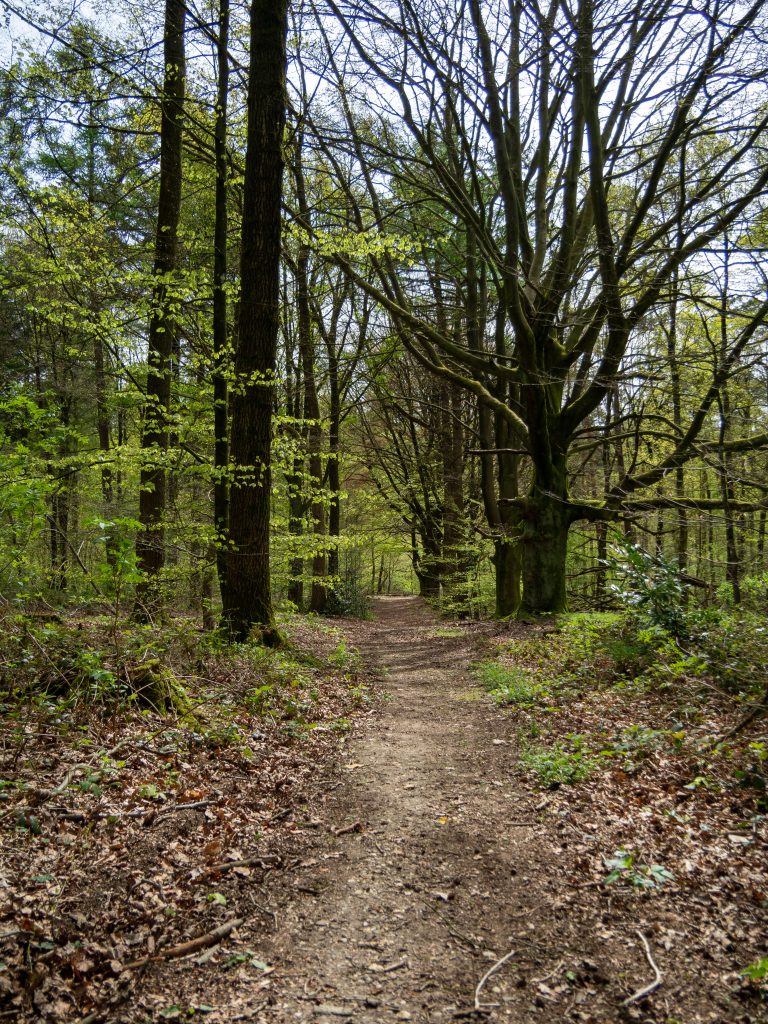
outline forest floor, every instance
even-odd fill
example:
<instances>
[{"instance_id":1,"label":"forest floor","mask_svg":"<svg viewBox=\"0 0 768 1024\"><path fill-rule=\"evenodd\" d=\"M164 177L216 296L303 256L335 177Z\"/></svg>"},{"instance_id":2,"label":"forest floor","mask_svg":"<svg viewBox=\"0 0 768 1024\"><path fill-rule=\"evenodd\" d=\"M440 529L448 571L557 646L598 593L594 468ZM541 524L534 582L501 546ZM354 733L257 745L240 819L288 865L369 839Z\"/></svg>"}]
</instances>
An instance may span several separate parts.
<instances>
[{"instance_id":1,"label":"forest floor","mask_svg":"<svg viewBox=\"0 0 768 1024\"><path fill-rule=\"evenodd\" d=\"M442 625L418 598L377 599L374 622L343 622L344 633L362 654L358 690L377 672L376 699L348 711L353 726L283 748L260 772L212 753L205 764L186 754L186 788L177 794L178 813L151 812L110 832L91 812L87 829L71 812L42 852L31 835L21 851L8 850L3 876L16 916L2 921L0 938L14 945L1 978L11 1019L130 1023L170 1020L262 1023L323 1022L446 1024L450 1021L694 1024L768 1021L764 988L739 974L741 968L767 955L765 816L748 816L744 804L715 800L704 785L688 790L661 759L645 773L604 772L588 784L540 788L521 759L519 712L494 706L469 674L470 665L515 630L549 643L548 623ZM663 856L667 875L654 876L637 859L619 866L614 884L606 879L616 848L648 850ZM67 884L45 903L41 894L66 875ZM578 705L571 715L600 714L598 709ZM216 797L184 810L211 791Z\"/></svg>"}]
</instances>

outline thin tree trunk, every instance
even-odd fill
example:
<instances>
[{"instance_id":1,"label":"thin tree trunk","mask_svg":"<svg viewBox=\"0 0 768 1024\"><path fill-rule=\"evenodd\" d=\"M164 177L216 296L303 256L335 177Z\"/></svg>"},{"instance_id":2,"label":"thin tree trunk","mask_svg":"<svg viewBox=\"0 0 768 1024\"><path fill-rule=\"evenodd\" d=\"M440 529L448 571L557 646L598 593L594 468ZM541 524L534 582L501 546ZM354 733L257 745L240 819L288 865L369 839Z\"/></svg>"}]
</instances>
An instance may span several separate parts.
<instances>
[{"instance_id":1,"label":"thin tree trunk","mask_svg":"<svg viewBox=\"0 0 768 1024\"><path fill-rule=\"evenodd\" d=\"M301 360L307 428L309 483L312 492L311 501L312 531L315 537L316 548L312 558L312 583L309 609L316 614L325 611L327 600L326 578L327 564L325 549L325 503L323 497L322 434L321 416L315 376L315 348L313 344L309 289L309 268L310 252L309 245L301 243L296 268L298 339ZM308 233L311 227L302 162L302 137L299 131L295 149L294 172L299 215L304 228Z\"/></svg>"},{"instance_id":2,"label":"thin tree trunk","mask_svg":"<svg viewBox=\"0 0 768 1024\"><path fill-rule=\"evenodd\" d=\"M168 281L178 266L178 227L181 209L183 112L185 80L185 49L184 34L186 9L183 0L166 0L164 47L165 74L161 107L160 183L154 269L155 278L148 341L148 371L141 443L143 458L140 480L139 519L141 526L136 545L137 564L144 577L137 588L135 613L140 619L150 618L159 604L158 577L165 564L164 521L166 506L166 476L165 461L169 443L169 423L172 365L175 335L173 286Z\"/></svg>"},{"instance_id":3,"label":"thin tree trunk","mask_svg":"<svg viewBox=\"0 0 768 1024\"><path fill-rule=\"evenodd\" d=\"M731 423L730 393L727 384L724 384L718 396L720 416L719 446L719 464L720 484L726 535L726 580L731 585L734 605L741 603L740 573L740 561L735 531L734 516L731 507L735 497L729 458L723 447L729 435ZM728 345L728 323L727 319L729 291L729 242L727 234L724 240L724 277L720 315L721 348L720 355L721 360L727 359Z\"/></svg>"},{"instance_id":4,"label":"thin tree trunk","mask_svg":"<svg viewBox=\"0 0 768 1024\"><path fill-rule=\"evenodd\" d=\"M229 33L230 11L229 0L220 0L217 51L218 72L217 81L217 101L214 144L216 171L214 240L213 340L214 362L213 387L214 415L214 524L216 540L216 566L220 590L224 592L227 561L226 547L229 513L229 486L227 476L229 457L228 430L228 390L225 370L227 361L228 331L228 317L226 283L227 273L228 194L227 115L229 88Z\"/></svg>"}]
</instances>

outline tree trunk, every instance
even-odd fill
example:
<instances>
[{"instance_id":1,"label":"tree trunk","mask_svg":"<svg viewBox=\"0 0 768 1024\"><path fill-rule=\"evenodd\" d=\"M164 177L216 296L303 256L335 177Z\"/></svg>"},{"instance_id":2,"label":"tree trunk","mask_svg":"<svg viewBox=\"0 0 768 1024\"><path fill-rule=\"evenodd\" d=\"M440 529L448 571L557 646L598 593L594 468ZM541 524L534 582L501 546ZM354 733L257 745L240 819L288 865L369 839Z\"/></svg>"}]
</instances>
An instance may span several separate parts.
<instances>
[{"instance_id":1,"label":"tree trunk","mask_svg":"<svg viewBox=\"0 0 768 1024\"><path fill-rule=\"evenodd\" d=\"M330 413L328 442L329 448L327 473L329 494L328 527L329 542L327 572L329 577L335 578L339 577L339 548L338 543L341 531L341 512L340 495L341 491L340 468L340 442L341 402L339 388L338 359L335 351L329 351L329 371Z\"/></svg>"},{"instance_id":2,"label":"tree trunk","mask_svg":"<svg viewBox=\"0 0 768 1024\"><path fill-rule=\"evenodd\" d=\"M214 414L214 524L216 540L216 565L220 591L224 592L227 560L226 547L229 513L229 487L227 476L229 456L228 433L228 390L225 372L227 359L228 319L226 286L227 268L227 241L228 225L227 206L228 192L227 111L229 84L229 27L230 15L229 0L220 0L217 48L218 73L217 84L217 103L214 141L216 170L214 241L213 338L214 363L213 386Z\"/></svg>"},{"instance_id":3,"label":"tree trunk","mask_svg":"<svg viewBox=\"0 0 768 1024\"><path fill-rule=\"evenodd\" d=\"M158 577L165 564L164 523L166 504L166 480L165 457L169 443L169 420L175 329L173 314L174 298L168 279L178 267L178 229L181 207L182 161L182 130L185 76L185 53L184 32L186 8L182 0L166 0L164 47L165 74L161 107L160 183L154 269L155 278L148 341L148 371L141 446L144 459L140 476L139 519L141 526L136 543L137 564L144 577L137 587L135 615L141 619L151 618L159 603Z\"/></svg>"},{"instance_id":4,"label":"tree trunk","mask_svg":"<svg viewBox=\"0 0 768 1024\"><path fill-rule=\"evenodd\" d=\"M419 582L419 592L421 597L432 599L439 599L441 589L442 543L436 525L429 532L420 525L419 531L422 549L414 568Z\"/></svg>"},{"instance_id":5,"label":"tree trunk","mask_svg":"<svg viewBox=\"0 0 768 1024\"><path fill-rule=\"evenodd\" d=\"M286 473L286 483L288 490L288 502L289 510L288 531L291 538L294 553L290 559L289 578L287 593L287 598L298 610L302 610L304 599L304 586L303 581L304 561L299 552L299 541L304 531L304 519L303 476L304 462L303 455L297 455L292 459L290 472Z\"/></svg>"},{"instance_id":6,"label":"tree trunk","mask_svg":"<svg viewBox=\"0 0 768 1024\"><path fill-rule=\"evenodd\" d=\"M522 564L523 593L520 614L557 614L567 610L566 587L566 565L569 527L570 525L566 494L560 496L537 488L527 502L523 516L523 530L520 543Z\"/></svg>"},{"instance_id":7,"label":"tree trunk","mask_svg":"<svg viewBox=\"0 0 768 1024\"><path fill-rule=\"evenodd\" d=\"M278 643L272 606L270 572L271 427L274 376L279 320L279 281L283 160L282 148L285 114L287 0L252 0L250 23L250 57L247 128L247 149L243 201L239 342L235 363L237 393L233 395L231 438L233 477L230 495L230 523L223 607L224 625L236 641L245 641L254 625L259 627L263 643Z\"/></svg>"},{"instance_id":8,"label":"tree trunk","mask_svg":"<svg viewBox=\"0 0 768 1024\"><path fill-rule=\"evenodd\" d=\"M495 617L500 618L508 618L516 613L520 606L521 597L520 588L521 568L519 547L517 541L511 541L505 538L497 538L494 542L494 552L492 560L495 572Z\"/></svg>"},{"instance_id":9,"label":"tree trunk","mask_svg":"<svg viewBox=\"0 0 768 1024\"><path fill-rule=\"evenodd\" d=\"M442 546L444 587L450 595L453 607L461 617L468 614L467 569L465 525L465 504L463 474L463 435L461 395L457 386L447 382L442 389L441 399L442 411L441 450L443 465L443 542Z\"/></svg>"},{"instance_id":10,"label":"tree trunk","mask_svg":"<svg viewBox=\"0 0 768 1024\"><path fill-rule=\"evenodd\" d=\"M305 418L307 425L309 482L311 490L311 506L312 528L317 543L312 559L312 583L309 610L316 613L326 611L327 591L325 583L327 564L325 549L325 504L323 496L322 435L321 417L315 373L315 347L313 341L309 289L310 245L301 243L296 265L296 299L298 318L298 340L301 359L305 407ZM302 161L302 135L298 132L294 170L299 215L304 228L309 232L311 216L307 200Z\"/></svg>"}]
</instances>

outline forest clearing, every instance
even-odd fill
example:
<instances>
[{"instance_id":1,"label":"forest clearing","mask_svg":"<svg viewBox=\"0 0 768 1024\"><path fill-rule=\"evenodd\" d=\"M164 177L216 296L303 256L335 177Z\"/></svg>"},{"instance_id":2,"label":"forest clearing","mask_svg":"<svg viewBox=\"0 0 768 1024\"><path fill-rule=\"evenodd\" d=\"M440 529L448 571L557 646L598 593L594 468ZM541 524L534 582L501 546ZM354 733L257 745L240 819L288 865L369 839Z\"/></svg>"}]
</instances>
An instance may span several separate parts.
<instances>
[{"instance_id":1,"label":"forest clearing","mask_svg":"<svg viewBox=\"0 0 768 1024\"><path fill-rule=\"evenodd\" d=\"M162 0L0 1L0 1024L157 1024L162 1021L543 1022L753 1024L768 1016L768 0Z\"/></svg>"}]
</instances>

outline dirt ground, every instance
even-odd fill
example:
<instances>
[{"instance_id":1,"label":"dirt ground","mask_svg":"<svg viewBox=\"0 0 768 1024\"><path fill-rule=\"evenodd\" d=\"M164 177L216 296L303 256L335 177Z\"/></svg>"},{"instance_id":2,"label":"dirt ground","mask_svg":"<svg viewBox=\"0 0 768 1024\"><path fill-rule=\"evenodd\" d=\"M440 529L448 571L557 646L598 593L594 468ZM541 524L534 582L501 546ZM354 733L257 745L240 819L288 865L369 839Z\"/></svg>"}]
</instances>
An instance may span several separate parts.
<instances>
[{"instance_id":1,"label":"dirt ground","mask_svg":"<svg viewBox=\"0 0 768 1024\"><path fill-rule=\"evenodd\" d=\"M765 1002L740 994L733 970L739 962L738 932L766 925L764 908L737 922L720 920L717 900L706 890L651 898L607 889L573 866L596 856L600 809L567 787L550 792L526 783L518 762L514 721L477 690L466 669L478 655L478 630L445 629L418 598L379 598L374 623L345 623L345 630L379 678L383 694L377 713L361 719L343 748L335 773L318 764L312 797L303 807L276 869L251 878L246 869L220 918L240 922L224 940L194 958L152 962L135 973L122 1005L83 1017L83 1024L195 1019L260 1024L347 1021L363 1024L481 1020L519 1024L565 1021L735 1024L768 1020ZM650 996L625 1003L657 978L663 982ZM241 834L238 844L248 850L252 838Z\"/></svg>"},{"instance_id":2,"label":"dirt ground","mask_svg":"<svg viewBox=\"0 0 768 1024\"><path fill-rule=\"evenodd\" d=\"M650 901L608 892L591 882L574 881L571 860L594 845L600 822L592 822L572 791L546 792L521 784L512 723L476 691L466 668L477 655L476 633L449 634L417 598L387 598L376 602L376 623L346 624L367 662L380 670L385 697L381 710L349 743L330 793L313 807L312 829L300 840L296 869L275 876L268 893L274 919L266 934L246 923L237 936L272 972L264 976L246 964L213 983L200 978L197 999L212 1004L216 1021L250 1020L257 1024L343 1020L372 1024L409 1020L426 1024L456 1020L622 1022L750 1022L768 1019L763 1003L739 998L714 945L709 956L693 946L686 919L686 897ZM699 933L726 921L710 922L716 904L697 896L689 906ZM664 982L655 994L624 1006L624 1001L654 981L657 968ZM189 1003L195 1004L183 963L171 968ZM166 991L173 989L173 978L165 976Z\"/></svg>"}]
</instances>

